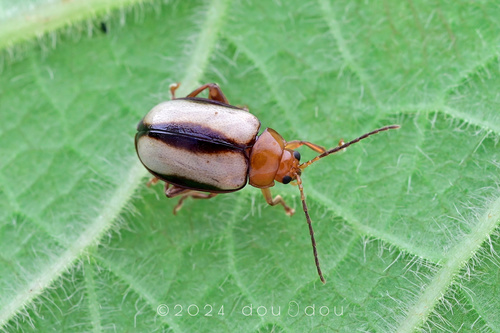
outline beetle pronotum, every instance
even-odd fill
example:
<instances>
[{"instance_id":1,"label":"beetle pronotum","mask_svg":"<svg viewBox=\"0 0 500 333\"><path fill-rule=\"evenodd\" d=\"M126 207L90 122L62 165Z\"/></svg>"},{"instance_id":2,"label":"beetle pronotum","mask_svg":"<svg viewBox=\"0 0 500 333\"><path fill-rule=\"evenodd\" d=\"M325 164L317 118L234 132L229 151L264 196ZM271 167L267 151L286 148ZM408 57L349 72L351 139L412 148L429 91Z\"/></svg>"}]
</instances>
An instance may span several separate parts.
<instances>
[{"instance_id":1,"label":"beetle pronotum","mask_svg":"<svg viewBox=\"0 0 500 333\"><path fill-rule=\"evenodd\" d=\"M209 199L220 193L226 193L236 191L244 187L247 183L261 190L268 205L282 205L287 215L293 215L295 210L288 206L279 194L273 198L270 189L276 181L285 184L292 182L299 187L303 210L308 224L317 271L321 281L325 283L319 262L312 224L305 198L301 176L303 170L320 159L341 150L370 136L383 131L399 128L399 125L390 125L374 130L346 143L341 140L337 147L327 150L323 147L307 141L296 140L287 142L273 129L267 128L257 137L261 122L245 109L230 105L220 88L215 83L209 83L198 88L184 98L175 98L175 92L180 84L172 84L170 88L172 100L158 104L138 124L135 144L138 157L149 172L154 176L147 184L153 184L161 180L165 182L165 193L168 198L180 196L180 200L174 208L174 215L178 212L186 198ZM301 164L300 155L295 149L304 145L320 154L314 158ZM208 88L208 98L197 97L200 93Z\"/></svg>"}]
</instances>

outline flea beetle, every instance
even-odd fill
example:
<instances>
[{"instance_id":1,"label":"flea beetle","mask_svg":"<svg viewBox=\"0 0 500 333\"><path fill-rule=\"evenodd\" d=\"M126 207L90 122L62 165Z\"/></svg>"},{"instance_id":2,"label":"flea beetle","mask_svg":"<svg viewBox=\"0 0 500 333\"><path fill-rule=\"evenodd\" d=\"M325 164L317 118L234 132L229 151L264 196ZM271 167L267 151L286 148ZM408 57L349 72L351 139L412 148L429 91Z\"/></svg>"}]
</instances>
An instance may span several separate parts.
<instances>
[{"instance_id":1,"label":"flea beetle","mask_svg":"<svg viewBox=\"0 0 500 333\"><path fill-rule=\"evenodd\" d=\"M156 106L138 123L135 145L139 159L148 171L154 176L147 184L153 184L161 180L165 182L165 193L168 198L179 196L180 200L174 209L174 214L178 212L186 198L209 199L220 193L234 192L244 187L247 183L261 189L267 203L272 206L282 205L286 214L292 216L294 212L279 195L273 198L270 189L276 182L298 185L303 208L309 229L317 271L321 281L325 282L319 263L311 220L306 203L300 175L304 169L321 158L337 152L373 134L400 127L396 125L386 126L365 134L347 143L340 141L338 146L329 150L310 142L298 140L286 141L274 129L266 128L259 136L260 120L245 109L230 105L219 86L211 82L198 88L184 98L175 98L175 92L180 84L171 84L170 89L172 99ZM300 155L295 149L304 145L320 154L314 158L304 163L300 163ZM208 98L197 97L200 93L208 88Z\"/></svg>"}]
</instances>

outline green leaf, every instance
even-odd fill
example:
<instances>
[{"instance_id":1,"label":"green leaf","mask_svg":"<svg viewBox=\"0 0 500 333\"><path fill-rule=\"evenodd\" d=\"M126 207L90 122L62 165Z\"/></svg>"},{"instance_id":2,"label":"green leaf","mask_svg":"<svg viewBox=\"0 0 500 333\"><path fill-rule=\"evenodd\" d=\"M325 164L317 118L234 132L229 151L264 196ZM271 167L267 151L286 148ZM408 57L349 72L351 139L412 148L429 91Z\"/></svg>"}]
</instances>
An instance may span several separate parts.
<instances>
[{"instance_id":1,"label":"green leaf","mask_svg":"<svg viewBox=\"0 0 500 333\"><path fill-rule=\"evenodd\" d=\"M4 331L231 332L327 332L500 331L499 223L500 219L499 150L500 6L493 1L456 1L370 2L362 1L194 1L142 2L125 6L126 1L67 8L64 2L31 2L54 25L46 26L42 20L29 21L30 6L9 1L2 5L0 45L3 49L0 65L0 326ZM324 286L316 274L310 241L297 187L278 184L272 189L297 210L291 219L280 208L267 206L259 190L251 187L207 200L187 200L177 217L171 213L178 200L164 198L162 186L146 187L148 177L134 150L135 126L152 106L169 98L168 84L182 81L180 97L204 82L218 82L233 105L244 105L261 120L263 128L272 127L289 140L307 140L330 148L386 124L401 124L399 131L383 132L308 167L302 177L315 232L319 257L327 282ZM300 148L305 160L316 154Z\"/></svg>"}]
</instances>

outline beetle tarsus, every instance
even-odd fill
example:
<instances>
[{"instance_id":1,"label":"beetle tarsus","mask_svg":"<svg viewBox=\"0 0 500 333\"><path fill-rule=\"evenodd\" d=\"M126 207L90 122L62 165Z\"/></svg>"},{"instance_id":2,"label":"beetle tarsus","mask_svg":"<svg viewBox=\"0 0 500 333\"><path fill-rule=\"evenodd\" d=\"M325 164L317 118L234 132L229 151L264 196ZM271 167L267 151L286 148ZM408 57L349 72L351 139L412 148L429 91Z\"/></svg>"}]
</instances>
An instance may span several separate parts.
<instances>
[{"instance_id":1,"label":"beetle tarsus","mask_svg":"<svg viewBox=\"0 0 500 333\"><path fill-rule=\"evenodd\" d=\"M338 146L339 147L345 145L345 141L341 138L339 141ZM342 152L346 150L348 148L344 148L341 150Z\"/></svg>"},{"instance_id":2,"label":"beetle tarsus","mask_svg":"<svg viewBox=\"0 0 500 333\"><path fill-rule=\"evenodd\" d=\"M152 185L156 185L160 179L156 177L152 177L146 184L147 187L151 187Z\"/></svg>"},{"instance_id":3,"label":"beetle tarsus","mask_svg":"<svg viewBox=\"0 0 500 333\"><path fill-rule=\"evenodd\" d=\"M292 216L295 212L295 210L287 205L284 200L280 195L275 196L277 197L272 198L271 192L269 188L264 188L266 189L261 189L266 201L269 205L274 206L280 204L284 207L285 211L285 212L288 216Z\"/></svg>"},{"instance_id":4,"label":"beetle tarsus","mask_svg":"<svg viewBox=\"0 0 500 333\"><path fill-rule=\"evenodd\" d=\"M182 195L177 204L174 208L173 213L175 216L178 213L182 206L184 201L188 198L190 197L194 199L209 199L214 197L218 194L216 193L207 193L195 191L190 191L189 193Z\"/></svg>"},{"instance_id":5,"label":"beetle tarsus","mask_svg":"<svg viewBox=\"0 0 500 333\"><path fill-rule=\"evenodd\" d=\"M227 104L229 104L229 102L218 85L214 83L209 83L204 85L203 85L192 92L186 97L189 98L193 98L200 94L203 90L207 89L209 90L209 94L208 99L213 100Z\"/></svg>"},{"instance_id":6,"label":"beetle tarsus","mask_svg":"<svg viewBox=\"0 0 500 333\"><path fill-rule=\"evenodd\" d=\"M179 187L169 183L165 181L165 195L169 198L178 197L176 196L181 196L178 202L172 211L175 216L180 210L185 200L190 197L194 199L209 199L216 196L219 193L207 193L188 189Z\"/></svg>"},{"instance_id":7,"label":"beetle tarsus","mask_svg":"<svg viewBox=\"0 0 500 333\"><path fill-rule=\"evenodd\" d=\"M170 88L171 98L172 100L176 99L175 95L175 91L180 87L180 83L172 83L171 85L170 83L169 90Z\"/></svg>"}]
</instances>

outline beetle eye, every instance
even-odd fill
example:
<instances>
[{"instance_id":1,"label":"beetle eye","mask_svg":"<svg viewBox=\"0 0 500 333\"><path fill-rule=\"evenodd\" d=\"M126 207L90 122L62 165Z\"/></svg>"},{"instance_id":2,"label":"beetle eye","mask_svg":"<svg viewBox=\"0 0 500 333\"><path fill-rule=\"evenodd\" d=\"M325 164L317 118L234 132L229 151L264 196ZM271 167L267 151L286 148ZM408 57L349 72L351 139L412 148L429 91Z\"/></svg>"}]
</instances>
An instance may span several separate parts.
<instances>
[{"instance_id":1,"label":"beetle eye","mask_svg":"<svg viewBox=\"0 0 500 333\"><path fill-rule=\"evenodd\" d=\"M297 151L293 151L293 154L295 158L299 161L300 161L301 156L299 152Z\"/></svg>"},{"instance_id":2,"label":"beetle eye","mask_svg":"<svg viewBox=\"0 0 500 333\"><path fill-rule=\"evenodd\" d=\"M291 182L292 181L292 177L291 177L287 175L283 177L282 182L283 184L287 184Z\"/></svg>"}]
</instances>

